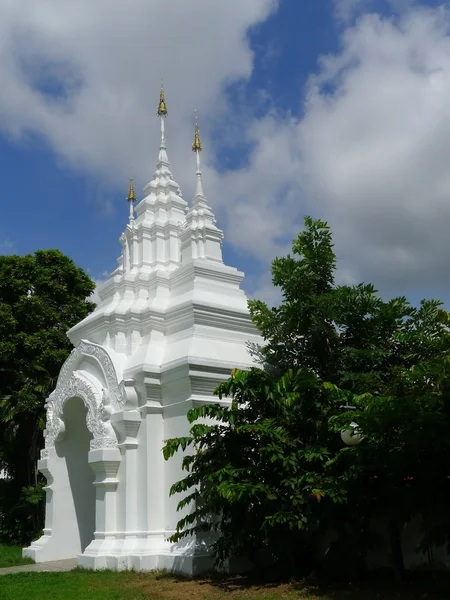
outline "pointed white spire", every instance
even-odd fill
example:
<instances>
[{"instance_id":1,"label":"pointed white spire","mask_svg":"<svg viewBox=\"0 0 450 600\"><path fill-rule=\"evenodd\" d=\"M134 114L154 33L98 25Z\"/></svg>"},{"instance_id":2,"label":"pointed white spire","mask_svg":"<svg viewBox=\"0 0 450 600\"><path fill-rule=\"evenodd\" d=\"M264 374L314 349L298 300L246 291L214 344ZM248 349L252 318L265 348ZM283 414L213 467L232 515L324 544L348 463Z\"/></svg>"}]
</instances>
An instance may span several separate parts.
<instances>
[{"instance_id":1,"label":"pointed white spire","mask_svg":"<svg viewBox=\"0 0 450 600\"><path fill-rule=\"evenodd\" d=\"M205 201L205 197L202 178L200 157L200 153L203 149L201 144L198 124L198 120L197 111L195 111L195 130L194 141L192 146L192 150L196 153L196 190L194 198L194 203Z\"/></svg>"},{"instance_id":2,"label":"pointed white spire","mask_svg":"<svg viewBox=\"0 0 450 600\"><path fill-rule=\"evenodd\" d=\"M168 167L169 163L167 152L165 134L165 119L168 113L165 98L164 89L161 81L160 100L157 114L160 118L160 147L158 161L158 167L163 165Z\"/></svg>"},{"instance_id":3,"label":"pointed white spire","mask_svg":"<svg viewBox=\"0 0 450 600\"><path fill-rule=\"evenodd\" d=\"M160 97L157 114L160 118L160 145L157 165L151 181L144 187L144 193L147 200L146 204L140 203L136 208L137 217L145 211L150 195L153 199L153 194L158 197L158 201L165 205L169 199L173 202L186 207L186 203L182 198L180 187L174 180L170 169L170 165L167 153L165 133L165 119L168 113L164 90L161 83Z\"/></svg>"},{"instance_id":4,"label":"pointed white spire","mask_svg":"<svg viewBox=\"0 0 450 600\"><path fill-rule=\"evenodd\" d=\"M194 199L200 198L205 200L205 196L203 186L202 176L200 162L200 152L196 150L196 160L197 164L196 177L196 191Z\"/></svg>"},{"instance_id":5,"label":"pointed white spire","mask_svg":"<svg viewBox=\"0 0 450 600\"><path fill-rule=\"evenodd\" d=\"M160 140L158 160L155 170L151 179L144 188L144 197L135 207L136 218L128 225L127 234L131 241L132 255L132 269L143 272L163 271L168 272L177 268L180 263L180 243L178 237L179 223L184 221L188 210L187 202L182 198L178 183L173 179L166 150L165 125L165 120L168 113L163 85L161 83L159 103L157 113L160 120Z\"/></svg>"},{"instance_id":6,"label":"pointed white spire","mask_svg":"<svg viewBox=\"0 0 450 600\"><path fill-rule=\"evenodd\" d=\"M192 145L192 149L196 154L196 189L193 203L186 216L186 220L180 233L182 264L198 259L222 263L222 258L221 245L223 237L223 232L217 228L214 214L206 199L203 186L200 158L200 153L202 149L200 138L197 115L196 116L194 140Z\"/></svg>"}]
</instances>

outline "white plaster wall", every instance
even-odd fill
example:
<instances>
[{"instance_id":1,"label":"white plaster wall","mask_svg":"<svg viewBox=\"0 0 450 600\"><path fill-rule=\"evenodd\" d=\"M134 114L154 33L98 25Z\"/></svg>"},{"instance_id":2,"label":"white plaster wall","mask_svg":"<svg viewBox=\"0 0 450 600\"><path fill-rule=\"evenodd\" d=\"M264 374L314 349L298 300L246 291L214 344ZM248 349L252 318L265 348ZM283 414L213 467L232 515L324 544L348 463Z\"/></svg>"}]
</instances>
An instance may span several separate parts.
<instances>
[{"instance_id":1,"label":"white plaster wall","mask_svg":"<svg viewBox=\"0 0 450 600\"><path fill-rule=\"evenodd\" d=\"M143 411L143 421L139 434L138 462L140 473L138 509L142 530L146 532L154 543L164 541L164 522L165 498L163 493L164 471L165 466L162 451L163 443L163 418L161 412L151 412ZM143 505L142 499L145 499L145 505Z\"/></svg>"},{"instance_id":2,"label":"white plaster wall","mask_svg":"<svg viewBox=\"0 0 450 600\"><path fill-rule=\"evenodd\" d=\"M182 471L181 466L183 455L194 451L188 448L185 453L177 452L165 465L164 497L166 498L165 503L165 528L167 536L171 535L175 531L177 522L186 514L190 511L187 507L182 513L176 510L178 502L182 499L182 495L179 494L169 497L170 486L174 483L182 479L187 475L187 471ZM164 435L165 439L169 439L188 435L188 431L189 425L186 418L186 405L181 405L180 410L184 410L184 414L174 415L164 420Z\"/></svg>"}]
</instances>

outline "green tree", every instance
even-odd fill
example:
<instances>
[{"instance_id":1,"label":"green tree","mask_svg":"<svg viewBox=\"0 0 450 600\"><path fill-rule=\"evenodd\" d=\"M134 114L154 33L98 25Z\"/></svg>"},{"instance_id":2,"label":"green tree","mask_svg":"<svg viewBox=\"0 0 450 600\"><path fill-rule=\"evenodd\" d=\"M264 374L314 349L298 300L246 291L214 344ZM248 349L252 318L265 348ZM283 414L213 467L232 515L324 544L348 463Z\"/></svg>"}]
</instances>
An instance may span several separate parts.
<instances>
[{"instance_id":1,"label":"green tree","mask_svg":"<svg viewBox=\"0 0 450 600\"><path fill-rule=\"evenodd\" d=\"M404 568L400 532L415 515L421 517L422 535L417 549L426 553L432 563L434 548L450 543L450 519L448 513L448 500L450 496L450 471L447 457L450 451L450 314L442 309L440 301L422 301L418 308L410 307L393 337L391 367L384 371L384 378L378 376L374 382L367 380L366 393L357 394L329 385L336 398L353 406L354 411L332 418L332 424L336 431L348 427L350 421L356 421L364 435L364 443L354 447L342 449L329 464L331 469L347 477L349 501L346 508L351 511L351 518L359 517L359 529L367 531L370 517L382 517L388 524L392 553L396 570L400 575Z\"/></svg>"},{"instance_id":2,"label":"green tree","mask_svg":"<svg viewBox=\"0 0 450 600\"><path fill-rule=\"evenodd\" d=\"M0 256L0 468L6 469L7 479L0 480L0 537L11 542L25 543L42 528L42 483L36 468L43 441L43 431L45 424L44 402L54 387L60 368L72 349L66 334L67 330L85 317L94 309L95 305L87 300L95 286L93 281L67 257L57 250L46 250L23 256Z\"/></svg>"},{"instance_id":3,"label":"green tree","mask_svg":"<svg viewBox=\"0 0 450 600\"><path fill-rule=\"evenodd\" d=\"M306 217L305 228L293 242L293 255L275 259L272 264L273 284L281 288L283 300L280 306L269 309L263 301L255 300L249 301L249 307L252 318L264 338L265 344L261 351L267 366L272 367L278 375L290 369L309 368L326 379L334 379L338 368L336 356L336 350L339 343L339 333L334 324L334 307L332 299L334 288L334 272L336 263L329 226L324 222Z\"/></svg>"},{"instance_id":4,"label":"green tree","mask_svg":"<svg viewBox=\"0 0 450 600\"><path fill-rule=\"evenodd\" d=\"M392 551L398 571L403 570L399 529L418 511L424 516L423 547L431 549L431 540L443 542L449 539L445 504L448 497L447 461L442 458L448 455L448 381L449 317L438 301L423 301L419 308L412 307L404 296L383 302L372 285L336 286L334 282L335 259L329 227L324 222L305 219L305 229L293 243L293 256L276 259L272 265L273 280L282 290L281 306L269 309L262 301L250 301L250 312L265 341L261 353L267 370L238 373L216 390L218 395L232 398L231 410L218 405L190 411L189 419L193 424L190 437L168 441L164 451L167 459L180 449L194 448L194 454L185 456L183 466L189 474L172 487L171 493L185 494L178 508L192 511L179 522L174 541L194 532L217 529L216 550L220 561L238 552L254 557L269 550L272 558L287 563L294 550L309 544L311 532L323 532L332 527L338 531L334 551L328 554L339 567L360 567L373 539L369 526L373 517L384 517L390 524ZM349 427L356 420L365 436L359 446L345 447L338 432ZM430 486L435 480L440 501L430 500ZM213 423L201 421L207 416Z\"/></svg>"},{"instance_id":5,"label":"green tree","mask_svg":"<svg viewBox=\"0 0 450 600\"><path fill-rule=\"evenodd\" d=\"M335 502L343 501L345 492L327 472L326 463L340 443L327 423L335 413L332 396L324 392L317 377L309 370L289 371L278 380L261 370L253 369L249 371L235 371L230 379L217 388L218 398L233 397L231 407L214 405L191 409L187 417L194 424L189 437L168 441L164 449L165 459L170 458L177 450L191 446L195 453L184 455L183 466L189 473L185 479L173 485L171 494L189 492L178 505L181 510L193 502L196 509L180 520L173 541L177 541L193 533L220 532L214 549L220 562L233 555L248 555L256 564L260 559L275 561L292 570L295 563L306 558L309 552L307 529L317 523L319 503L326 497Z\"/></svg>"}]
</instances>

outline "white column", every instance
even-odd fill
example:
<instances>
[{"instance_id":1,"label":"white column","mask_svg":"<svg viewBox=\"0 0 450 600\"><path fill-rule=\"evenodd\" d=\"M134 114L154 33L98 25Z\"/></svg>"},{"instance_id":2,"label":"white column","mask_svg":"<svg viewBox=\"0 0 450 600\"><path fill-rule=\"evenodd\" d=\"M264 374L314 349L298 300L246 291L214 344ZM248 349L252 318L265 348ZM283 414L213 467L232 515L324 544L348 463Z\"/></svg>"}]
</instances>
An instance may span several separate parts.
<instances>
[{"instance_id":1,"label":"white column","mask_svg":"<svg viewBox=\"0 0 450 600\"><path fill-rule=\"evenodd\" d=\"M96 489L96 501L95 512L96 526L94 534L94 539L85 550L83 554L78 557L78 566L90 568L112 568L112 563L108 562L108 555L115 547L117 527L116 492L119 481L117 475L121 460L120 451L116 448L100 449L89 451L88 461L95 474L94 485Z\"/></svg>"},{"instance_id":2,"label":"white column","mask_svg":"<svg viewBox=\"0 0 450 600\"><path fill-rule=\"evenodd\" d=\"M164 486L164 461L162 449L164 444L163 437L163 423L162 408L159 402L153 401L148 401L147 404L140 409L145 420L146 465L146 513L147 534L148 544L152 547L164 544L164 533L165 529L164 516L165 507Z\"/></svg>"},{"instance_id":3,"label":"white column","mask_svg":"<svg viewBox=\"0 0 450 600\"><path fill-rule=\"evenodd\" d=\"M53 509L53 485L54 481L48 465L48 458L38 460L38 469L46 479L46 484L43 488L46 494L45 521L45 527L43 531L44 536L50 536L52 531Z\"/></svg>"},{"instance_id":4,"label":"white column","mask_svg":"<svg viewBox=\"0 0 450 600\"><path fill-rule=\"evenodd\" d=\"M120 521L124 530L119 533L123 534L124 542L121 549L121 553L129 553L138 548L138 511L137 480L138 475L137 454L138 443L137 436L141 422L141 416L138 410L117 412L111 416L111 422L119 437L119 446L122 457L121 486L121 509L122 513Z\"/></svg>"},{"instance_id":5,"label":"white column","mask_svg":"<svg viewBox=\"0 0 450 600\"><path fill-rule=\"evenodd\" d=\"M116 490L119 482L117 478L117 472L121 461L120 452L116 449L103 449L90 451L88 460L96 476L94 483L96 490L96 524L95 539L103 539L107 537L114 537L116 532Z\"/></svg>"},{"instance_id":6,"label":"white column","mask_svg":"<svg viewBox=\"0 0 450 600\"><path fill-rule=\"evenodd\" d=\"M45 550L51 539L52 532L53 510L53 486L54 480L49 465L49 456L38 461L38 470L43 474L47 481L46 486L42 487L46 494L45 519L45 525L42 536L37 540L32 542L29 547L23 549L22 552L23 557L31 558L37 562L45 561ZM46 452L55 454L55 449L52 448Z\"/></svg>"},{"instance_id":7,"label":"white column","mask_svg":"<svg viewBox=\"0 0 450 600\"><path fill-rule=\"evenodd\" d=\"M95 478L94 485L96 489L95 496L95 539L115 538L117 526L116 519L116 491L119 481L117 478L117 473L120 463L120 452L114 448L109 449L95 450L89 451L89 463L95 474Z\"/></svg>"}]
</instances>

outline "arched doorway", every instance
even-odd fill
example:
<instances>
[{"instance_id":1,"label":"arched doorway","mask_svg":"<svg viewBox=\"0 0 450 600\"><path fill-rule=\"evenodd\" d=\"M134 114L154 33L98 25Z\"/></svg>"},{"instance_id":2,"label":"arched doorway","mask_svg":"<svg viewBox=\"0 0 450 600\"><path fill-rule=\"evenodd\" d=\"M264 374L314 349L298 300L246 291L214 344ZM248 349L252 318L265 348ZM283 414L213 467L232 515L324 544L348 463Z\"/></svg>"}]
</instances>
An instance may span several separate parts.
<instances>
[{"instance_id":1,"label":"arched doorway","mask_svg":"<svg viewBox=\"0 0 450 600\"><path fill-rule=\"evenodd\" d=\"M87 408L80 398L69 398L65 403L62 416L65 426L65 432L61 441L55 443L55 448L59 465L59 477L55 477L54 494L59 496L58 522L53 524L53 536L55 532L55 528L59 529L59 533L62 537L66 550L65 555L74 557L83 552L94 538L95 522L95 499L94 474L88 462L88 456L92 435L87 428L86 421Z\"/></svg>"}]
</instances>

